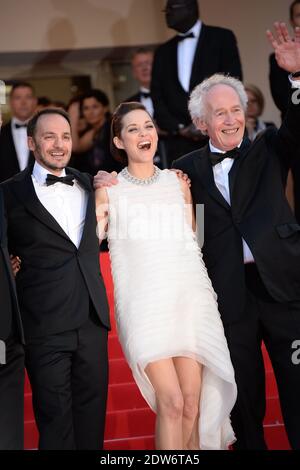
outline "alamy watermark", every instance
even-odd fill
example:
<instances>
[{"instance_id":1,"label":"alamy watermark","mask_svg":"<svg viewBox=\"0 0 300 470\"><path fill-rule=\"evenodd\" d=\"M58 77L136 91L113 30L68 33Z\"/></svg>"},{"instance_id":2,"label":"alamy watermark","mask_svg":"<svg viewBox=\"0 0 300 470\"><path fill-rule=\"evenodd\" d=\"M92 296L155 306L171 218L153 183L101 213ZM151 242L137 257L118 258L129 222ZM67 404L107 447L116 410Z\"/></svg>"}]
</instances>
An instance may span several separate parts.
<instances>
[{"instance_id":1,"label":"alamy watermark","mask_svg":"<svg viewBox=\"0 0 300 470\"><path fill-rule=\"evenodd\" d=\"M293 364L295 365L299 365L300 363L300 340L294 340L291 346L292 349L296 349L295 350L292 354L291 359Z\"/></svg>"},{"instance_id":2,"label":"alamy watermark","mask_svg":"<svg viewBox=\"0 0 300 470\"><path fill-rule=\"evenodd\" d=\"M298 88L294 90L291 97L291 100L294 105L299 105L300 101L300 88Z\"/></svg>"},{"instance_id":3,"label":"alamy watermark","mask_svg":"<svg viewBox=\"0 0 300 470\"><path fill-rule=\"evenodd\" d=\"M126 196L116 202L116 204L112 203L97 206L97 219L99 223L98 230L103 240L108 234L109 240L153 241L169 241L178 242L183 241L187 243L186 247L189 248L189 242L193 239L192 220L192 206L187 204L177 203L170 204L156 203L145 204L141 202L128 203ZM204 242L204 204L197 204L195 217L196 225L196 236L199 246L202 247ZM105 231L105 227L101 225L101 219L106 212L108 215L108 232Z\"/></svg>"},{"instance_id":4,"label":"alamy watermark","mask_svg":"<svg viewBox=\"0 0 300 470\"><path fill-rule=\"evenodd\" d=\"M0 366L2 363L2 365L6 364L6 346L4 342L5 341L0 340Z\"/></svg>"}]
</instances>

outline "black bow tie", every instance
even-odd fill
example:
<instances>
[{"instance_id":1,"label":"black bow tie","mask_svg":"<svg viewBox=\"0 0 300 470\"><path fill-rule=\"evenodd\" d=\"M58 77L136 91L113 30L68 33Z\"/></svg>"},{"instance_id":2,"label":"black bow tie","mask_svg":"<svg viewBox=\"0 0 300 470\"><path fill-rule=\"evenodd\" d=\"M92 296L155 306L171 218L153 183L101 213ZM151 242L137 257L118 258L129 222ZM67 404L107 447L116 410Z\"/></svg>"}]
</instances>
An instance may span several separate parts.
<instances>
[{"instance_id":1,"label":"black bow tie","mask_svg":"<svg viewBox=\"0 0 300 470\"><path fill-rule=\"evenodd\" d=\"M150 92L140 91L140 97L149 98L150 98L151 95Z\"/></svg>"},{"instance_id":2,"label":"black bow tie","mask_svg":"<svg viewBox=\"0 0 300 470\"><path fill-rule=\"evenodd\" d=\"M18 129L23 128L27 128L27 124L26 123L22 124L15 123L15 128Z\"/></svg>"},{"instance_id":3,"label":"black bow tie","mask_svg":"<svg viewBox=\"0 0 300 470\"><path fill-rule=\"evenodd\" d=\"M74 176L70 174L62 177L58 177L52 174L47 174L46 183L47 186L49 186L59 182L62 183L72 186L73 186L74 182L73 181L75 177Z\"/></svg>"},{"instance_id":4,"label":"black bow tie","mask_svg":"<svg viewBox=\"0 0 300 470\"><path fill-rule=\"evenodd\" d=\"M176 37L178 42L180 42L188 38L194 38L195 36L193 32L190 32L190 33L183 35L177 35Z\"/></svg>"},{"instance_id":5,"label":"black bow tie","mask_svg":"<svg viewBox=\"0 0 300 470\"><path fill-rule=\"evenodd\" d=\"M212 165L213 166L219 163L225 159L226 158L228 158L235 159L239 157L241 153L239 149L237 147L233 149L224 153L216 152L210 152L210 157Z\"/></svg>"}]
</instances>

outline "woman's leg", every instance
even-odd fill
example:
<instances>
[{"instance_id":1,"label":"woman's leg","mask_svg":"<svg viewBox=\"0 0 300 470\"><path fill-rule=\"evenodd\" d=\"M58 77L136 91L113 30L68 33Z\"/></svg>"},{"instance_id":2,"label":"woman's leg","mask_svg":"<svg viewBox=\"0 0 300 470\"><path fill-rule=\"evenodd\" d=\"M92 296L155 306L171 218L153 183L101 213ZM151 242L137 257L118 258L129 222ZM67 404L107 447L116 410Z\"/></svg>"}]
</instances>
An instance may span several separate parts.
<instances>
[{"instance_id":1,"label":"woman's leg","mask_svg":"<svg viewBox=\"0 0 300 470\"><path fill-rule=\"evenodd\" d=\"M173 358L173 359L183 397L184 404L183 409L182 427L183 431L183 448L186 449L195 450L200 448L199 443L199 433L198 429L199 409L201 386L201 379L202 365L197 362L197 361L190 358L183 357Z\"/></svg>"},{"instance_id":2,"label":"woman's leg","mask_svg":"<svg viewBox=\"0 0 300 470\"><path fill-rule=\"evenodd\" d=\"M149 364L145 370L150 381L155 391L156 396L157 408L156 426L155 435L156 449L161 450L172 450L183 449L182 423L183 405L183 399L176 372L172 358L156 361Z\"/></svg>"}]
</instances>

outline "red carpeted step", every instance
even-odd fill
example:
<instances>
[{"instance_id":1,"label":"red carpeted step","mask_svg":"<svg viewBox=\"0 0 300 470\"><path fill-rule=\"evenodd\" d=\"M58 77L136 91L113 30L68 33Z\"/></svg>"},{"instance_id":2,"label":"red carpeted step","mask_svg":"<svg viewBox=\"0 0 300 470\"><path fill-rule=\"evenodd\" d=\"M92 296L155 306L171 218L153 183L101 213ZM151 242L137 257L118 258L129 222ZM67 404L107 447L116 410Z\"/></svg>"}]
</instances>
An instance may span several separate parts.
<instances>
[{"instance_id":1,"label":"red carpeted step","mask_svg":"<svg viewBox=\"0 0 300 470\"><path fill-rule=\"evenodd\" d=\"M32 397L31 392L28 392L24 394L24 420L25 422L34 420L34 417L32 405Z\"/></svg>"},{"instance_id":2,"label":"red carpeted step","mask_svg":"<svg viewBox=\"0 0 300 470\"><path fill-rule=\"evenodd\" d=\"M122 358L118 358L120 359L110 359L109 366L109 382L110 384L125 383L133 382L134 381L131 370L128 365L126 361Z\"/></svg>"},{"instance_id":3,"label":"red carpeted step","mask_svg":"<svg viewBox=\"0 0 300 470\"><path fill-rule=\"evenodd\" d=\"M38 445L38 431L34 420L30 420L32 421L25 421L24 430L24 448L27 449L37 449Z\"/></svg>"},{"instance_id":4,"label":"red carpeted step","mask_svg":"<svg viewBox=\"0 0 300 470\"><path fill-rule=\"evenodd\" d=\"M277 397L272 397L274 398L267 398L266 414L264 422L265 425L272 425L283 424L283 420L279 401Z\"/></svg>"},{"instance_id":5,"label":"red carpeted step","mask_svg":"<svg viewBox=\"0 0 300 470\"><path fill-rule=\"evenodd\" d=\"M147 408L147 405L141 394L138 389L135 383L127 383L123 384L113 384L109 386L107 409L108 412L129 409Z\"/></svg>"},{"instance_id":6,"label":"red carpeted step","mask_svg":"<svg viewBox=\"0 0 300 470\"><path fill-rule=\"evenodd\" d=\"M106 417L105 440L120 439L125 439L129 437L137 437L145 435L151 435L154 433L155 423L155 414L148 408L143 408L139 409L131 409L120 411L109 412Z\"/></svg>"},{"instance_id":7,"label":"red carpeted step","mask_svg":"<svg viewBox=\"0 0 300 470\"><path fill-rule=\"evenodd\" d=\"M273 371L269 371L267 372L266 373L266 397L269 398L277 397L278 399L278 393L276 381Z\"/></svg>"},{"instance_id":8,"label":"red carpeted step","mask_svg":"<svg viewBox=\"0 0 300 470\"><path fill-rule=\"evenodd\" d=\"M121 346L118 340L118 338L116 334L110 333L108 337L108 353L109 359L124 358Z\"/></svg>"},{"instance_id":9,"label":"red carpeted step","mask_svg":"<svg viewBox=\"0 0 300 470\"><path fill-rule=\"evenodd\" d=\"M141 436L137 438L117 439L105 441L104 446L105 450L154 450L154 438L151 434L151 436Z\"/></svg>"},{"instance_id":10,"label":"red carpeted step","mask_svg":"<svg viewBox=\"0 0 300 470\"><path fill-rule=\"evenodd\" d=\"M264 429L265 437L267 445L269 450L290 450L290 446L288 440L285 430L284 425L275 425L273 426L265 426Z\"/></svg>"},{"instance_id":11,"label":"red carpeted step","mask_svg":"<svg viewBox=\"0 0 300 470\"><path fill-rule=\"evenodd\" d=\"M264 361L265 367L266 372L267 371L273 371L271 361L269 357L268 353L264 344L263 342L262 349Z\"/></svg>"}]
</instances>

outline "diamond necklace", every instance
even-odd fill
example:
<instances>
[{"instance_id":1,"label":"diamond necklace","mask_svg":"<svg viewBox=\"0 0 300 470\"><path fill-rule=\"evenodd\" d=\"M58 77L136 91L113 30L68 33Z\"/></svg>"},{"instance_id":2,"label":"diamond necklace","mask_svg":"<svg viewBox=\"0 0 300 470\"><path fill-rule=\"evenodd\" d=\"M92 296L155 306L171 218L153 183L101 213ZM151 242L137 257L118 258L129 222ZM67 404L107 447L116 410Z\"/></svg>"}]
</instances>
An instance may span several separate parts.
<instances>
[{"instance_id":1,"label":"diamond necklace","mask_svg":"<svg viewBox=\"0 0 300 470\"><path fill-rule=\"evenodd\" d=\"M158 178L160 174L160 169L156 166L154 166L154 173L151 177L145 178L138 178L130 174L128 170L128 167L125 167L121 172L121 174L128 182L139 185L148 185L152 184L157 181Z\"/></svg>"}]
</instances>

